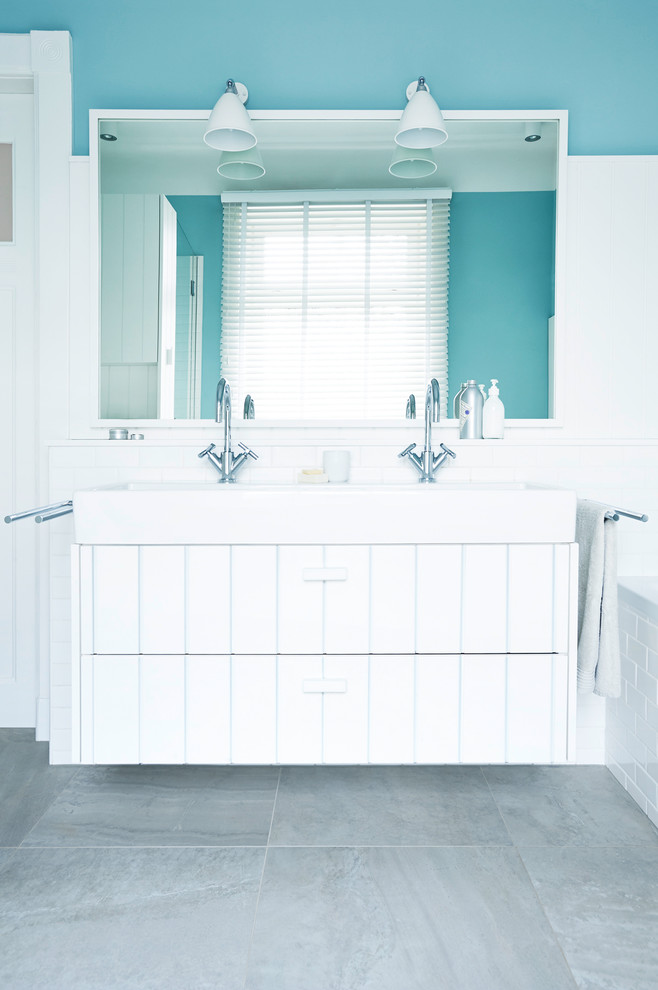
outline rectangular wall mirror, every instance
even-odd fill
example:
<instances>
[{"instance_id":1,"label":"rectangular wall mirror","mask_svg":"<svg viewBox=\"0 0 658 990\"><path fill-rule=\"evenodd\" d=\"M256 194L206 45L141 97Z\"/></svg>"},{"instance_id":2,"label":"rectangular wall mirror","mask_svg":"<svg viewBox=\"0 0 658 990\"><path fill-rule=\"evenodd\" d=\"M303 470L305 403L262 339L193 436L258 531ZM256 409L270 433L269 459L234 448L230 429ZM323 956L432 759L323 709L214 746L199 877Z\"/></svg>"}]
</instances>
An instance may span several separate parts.
<instances>
[{"instance_id":1,"label":"rectangular wall mirror","mask_svg":"<svg viewBox=\"0 0 658 990\"><path fill-rule=\"evenodd\" d=\"M225 156L203 144L206 113L92 111L92 193L98 196L98 420L177 422L214 419L216 382L223 374L232 386L236 417L250 394L258 422L403 421L410 392L421 406L428 377L438 377L442 387L442 418L453 416L453 398L463 381L499 379L508 419L545 421L555 416L555 335L559 332L560 282L566 151L566 112L446 112L447 143L429 152L403 152L393 142L399 112L251 112L259 154Z\"/></svg>"}]
</instances>

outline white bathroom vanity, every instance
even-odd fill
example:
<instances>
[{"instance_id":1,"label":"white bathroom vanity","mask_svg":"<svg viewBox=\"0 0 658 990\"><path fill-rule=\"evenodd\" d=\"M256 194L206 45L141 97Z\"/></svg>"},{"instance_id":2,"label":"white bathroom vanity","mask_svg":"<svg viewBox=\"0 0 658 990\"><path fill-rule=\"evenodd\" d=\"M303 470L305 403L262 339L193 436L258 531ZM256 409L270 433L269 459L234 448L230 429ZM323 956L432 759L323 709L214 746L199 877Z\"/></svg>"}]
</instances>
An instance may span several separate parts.
<instances>
[{"instance_id":1,"label":"white bathroom vanity","mask_svg":"<svg viewBox=\"0 0 658 990\"><path fill-rule=\"evenodd\" d=\"M74 498L76 541L73 547L73 761L82 763L261 764L561 763L574 761L577 585L574 492L521 485L442 485L279 486L195 484L119 485L77 492Z\"/></svg>"}]
</instances>

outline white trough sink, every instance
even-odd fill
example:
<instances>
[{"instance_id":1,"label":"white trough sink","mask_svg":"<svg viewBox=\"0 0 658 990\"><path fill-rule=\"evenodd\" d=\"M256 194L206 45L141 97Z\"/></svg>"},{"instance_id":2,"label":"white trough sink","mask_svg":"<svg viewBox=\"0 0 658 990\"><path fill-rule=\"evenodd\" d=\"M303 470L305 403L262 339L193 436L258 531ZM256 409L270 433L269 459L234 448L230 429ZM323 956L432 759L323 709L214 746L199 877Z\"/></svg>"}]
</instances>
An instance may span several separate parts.
<instances>
[{"instance_id":1,"label":"white trough sink","mask_svg":"<svg viewBox=\"0 0 658 990\"><path fill-rule=\"evenodd\" d=\"M278 485L195 483L128 483L76 491L73 498L76 543L89 544L257 544L534 543L573 542L575 533L576 492L522 484L342 485Z\"/></svg>"}]
</instances>

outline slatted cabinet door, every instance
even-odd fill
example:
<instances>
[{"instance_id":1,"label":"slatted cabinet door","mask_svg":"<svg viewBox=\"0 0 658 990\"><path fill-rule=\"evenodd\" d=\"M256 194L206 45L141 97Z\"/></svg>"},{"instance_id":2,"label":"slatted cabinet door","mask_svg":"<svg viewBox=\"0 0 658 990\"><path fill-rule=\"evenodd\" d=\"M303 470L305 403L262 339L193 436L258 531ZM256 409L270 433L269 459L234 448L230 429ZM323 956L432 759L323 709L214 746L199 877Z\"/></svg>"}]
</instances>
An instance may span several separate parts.
<instances>
[{"instance_id":1,"label":"slatted cabinet door","mask_svg":"<svg viewBox=\"0 0 658 990\"><path fill-rule=\"evenodd\" d=\"M323 650L323 552L322 546L280 546L278 550L278 652L284 654L321 654Z\"/></svg>"},{"instance_id":2,"label":"slatted cabinet door","mask_svg":"<svg viewBox=\"0 0 658 990\"><path fill-rule=\"evenodd\" d=\"M232 762L240 764L271 764L277 762L276 715L277 690L276 679L276 656L255 655L251 656L232 656L231 661L231 744Z\"/></svg>"},{"instance_id":3,"label":"slatted cabinet door","mask_svg":"<svg viewBox=\"0 0 658 990\"><path fill-rule=\"evenodd\" d=\"M231 551L231 611L232 653L248 655L257 654L275 654L277 649L277 548L273 546L232 546Z\"/></svg>"},{"instance_id":4,"label":"slatted cabinet door","mask_svg":"<svg viewBox=\"0 0 658 990\"><path fill-rule=\"evenodd\" d=\"M186 751L185 762L193 764L228 764L231 760L231 661L229 656L192 655L186 657L186 685L185 693L186 715Z\"/></svg>"},{"instance_id":5,"label":"slatted cabinet door","mask_svg":"<svg viewBox=\"0 0 658 990\"><path fill-rule=\"evenodd\" d=\"M370 653L375 654L413 654L415 650L415 546L371 546L371 583L370 602L371 620Z\"/></svg>"},{"instance_id":6,"label":"slatted cabinet door","mask_svg":"<svg viewBox=\"0 0 658 990\"><path fill-rule=\"evenodd\" d=\"M414 689L414 672L415 660L413 656L379 656L370 658L369 758L371 763L414 763L414 716L415 712Z\"/></svg>"},{"instance_id":7,"label":"slatted cabinet door","mask_svg":"<svg viewBox=\"0 0 658 990\"><path fill-rule=\"evenodd\" d=\"M323 760L322 720L323 695L321 690L322 678L322 656L278 656L277 664L277 762L287 764L320 764Z\"/></svg>"},{"instance_id":8,"label":"slatted cabinet door","mask_svg":"<svg viewBox=\"0 0 658 990\"><path fill-rule=\"evenodd\" d=\"M147 764L180 764L185 762L185 657L181 655L146 655L139 658L140 681L139 690L139 705L140 737L139 762Z\"/></svg>"},{"instance_id":9,"label":"slatted cabinet door","mask_svg":"<svg viewBox=\"0 0 658 990\"><path fill-rule=\"evenodd\" d=\"M370 590L370 549L365 546L326 546L324 550L324 563L329 577L345 572L345 580L327 580L323 582L324 604L323 653L331 655L351 654L356 655L368 652L370 640L370 617L369 612Z\"/></svg>"},{"instance_id":10,"label":"slatted cabinet door","mask_svg":"<svg viewBox=\"0 0 658 990\"><path fill-rule=\"evenodd\" d=\"M83 656L81 666L81 762L86 763L109 764L136 764L140 762L139 662L138 656L116 655L101 656Z\"/></svg>"}]
</instances>

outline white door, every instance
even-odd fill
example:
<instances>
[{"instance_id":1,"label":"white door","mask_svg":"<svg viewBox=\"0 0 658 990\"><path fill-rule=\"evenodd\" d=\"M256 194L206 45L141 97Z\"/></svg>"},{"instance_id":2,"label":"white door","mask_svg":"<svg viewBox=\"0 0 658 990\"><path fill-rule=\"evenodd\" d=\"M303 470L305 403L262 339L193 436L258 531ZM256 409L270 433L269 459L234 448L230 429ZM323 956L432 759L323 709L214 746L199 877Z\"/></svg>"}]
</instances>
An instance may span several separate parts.
<instances>
[{"instance_id":1,"label":"white door","mask_svg":"<svg viewBox=\"0 0 658 990\"><path fill-rule=\"evenodd\" d=\"M35 376L34 297L34 125L33 94L0 94L0 201L0 347L0 505L2 516L36 505L36 431L34 381ZM36 586L36 530L32 519L8 525L0 524L0 726L31 727L36 724L36 659L37 655Z\"/></svg>"}]
</instances>

